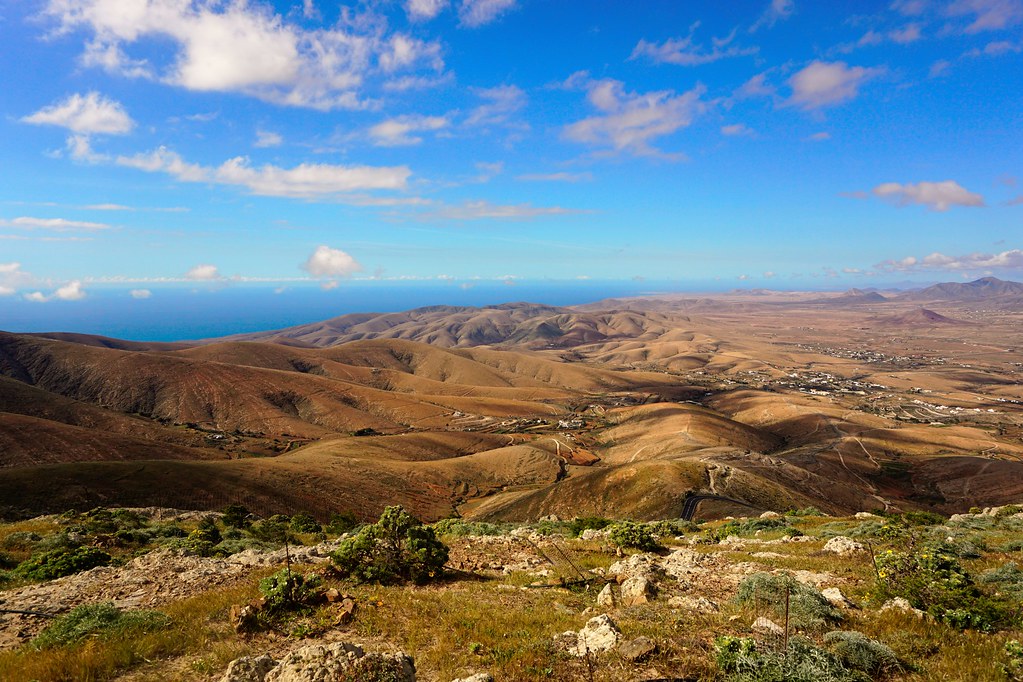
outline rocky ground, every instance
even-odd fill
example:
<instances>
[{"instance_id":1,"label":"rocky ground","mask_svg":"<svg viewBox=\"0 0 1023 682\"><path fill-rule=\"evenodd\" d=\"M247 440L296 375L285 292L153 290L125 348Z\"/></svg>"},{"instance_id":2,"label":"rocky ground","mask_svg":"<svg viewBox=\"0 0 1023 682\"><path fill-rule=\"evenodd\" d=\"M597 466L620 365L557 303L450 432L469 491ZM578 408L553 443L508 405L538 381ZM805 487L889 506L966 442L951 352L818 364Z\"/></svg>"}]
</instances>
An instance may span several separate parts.
<instances>
[{"instance_id":1,"label":"rocky ground","mask_svg":"<svg viewBox=\"0 0 1023 682\"><path fill-rule=\"evenodd\" d=\"M123 611L157 608L183 620L181 603L201 612L188 627L206 628L202 647L180 646L158 660L144 657L91 678L142 681L168 679L268 682L327 680L464 680L577 679L636 680L728 678L714 661L721 637L747 638L769 648L800 634L819 642L825 631L785 618L766 592L744 602L737 600L750 581L772 576L793 580L792 596L804 588L835 610L827 629L855 628L891 647L903 663L873 676L877 679L940 679L930 675L952 664L940 647L922 654L904 634L920 626L939 630L951 649L963 638L986 637L979 652L991 671L941 679L1012 679L1003 650L1018 632L1018 623L982 634L950 626L903 599L880 594L876 554L885 545L884 528L980 547L972 575L1006 566L1020 548L1011 549L1023 526L1023 514L988 510L918 527L901 525L864 513L844 520L818 516L739 519L662 537L656 552L616 548L605 530L588 529L571 538L554 522L511 529L475 528L469 524L443 539L451 549L443 582L427 587L364 587L331 578L329 555L345 537L283 550L248 549L221 558L200 556L184 547L164 547L52 581L10 586L0 592L0 678L6 665L44 655L31 642L53 619L35 614L61 615L80 605L110 602ZM284 565L287 554L297 571L323 575L329 598L321 605L257 632L239 632L238 612L258 580ZM202 612L202 602L225 604Z\"/></svg>"}]
</instances>

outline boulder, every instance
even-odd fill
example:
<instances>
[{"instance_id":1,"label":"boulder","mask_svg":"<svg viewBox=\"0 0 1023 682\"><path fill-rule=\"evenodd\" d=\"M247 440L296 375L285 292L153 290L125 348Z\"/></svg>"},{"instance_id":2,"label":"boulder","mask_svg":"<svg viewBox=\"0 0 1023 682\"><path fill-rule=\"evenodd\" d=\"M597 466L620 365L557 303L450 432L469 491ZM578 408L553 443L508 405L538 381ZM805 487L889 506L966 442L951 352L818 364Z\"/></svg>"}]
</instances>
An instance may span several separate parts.
<instances>
[{"instance_id":1,"label":"boulder","mask_svg":"<svg viewBox=\"0 0 1023 682\"><path fill-rule=\"evenodd\" d=\"M821 590L821 595L830 603L837 608L846 609L855 608L855 604L844 595L838 587L832 587Z\"/></svg>"},{"instance_id":2,"label":"boulder","mask_svg":"<svg viewBox=\"0 0 1023 682\"><path fill-rule=\"evenodd\" d=\"M773 635L782 636L785 634L784 628L773 621L765 617L758 617L753 623L751 627L753 630Z\"/></svg>"},{"instance_id":3,"label":"boulder","mask_svg":"<svg viewBox=\"0 0 1023 682\"><path fill-rule=\"evenodd\" d=\"M848 556L864 550L866 548L862 544L844 536L837 536L830 539L824 546L822 551L836 554L842 556Z\"/></svg>"},{"instance_id":4,"label":"boulder","mask_svg":"<svg viewBox=\"0 0 1023 682\"><path fill-rule=\"evenodd\" d=\"M655 652L658 648L655 642L645 636L641 636L628 641L619 646L618 650L620 655L627 660L637 662L647 657Z\"/></svg>"},{"instance_id":5,"label":"boulder","mask_svg":"<svg viewBox=\"0 0 1023 682\"><path fill-rule=\"evenodd\" d=\"M861 511L862 512L857 512L854 516L855 519L860 520L870 520L882 518L877 515L869 512Z\"/></svg>"},{"instance_id":6,"label":"boulder","mask_svg":"<svg viewBox=\"0 0 1023 682\"><path fill-rule=\"evenodd\" d=\"M604 587L598 594L596 600L597 605L606 608L614 608L616 605L616 600L611 583L607 583Z\"/></svg>"},{"instance_id":7,"label":"boulder","mask_svg":"<svg viewBox=\"0 0 1023 682\"><path fill-rule=\"evenodd\" d=\"M900 597L896 597L885 602L880 609L881 612L894 611L912 615L921 620L925 617L925 613L921 610L915 608L904 598Z\"/></svg>"},{"instance_id":8,"label":"boulder","mask_svg":"<svg viewBox=\"0 0 1023 682\"><path fill-rule=\"evenodd\" d=\"M762 513L759 518L764 519L774 519L781 518L781 514L773 511L767 511Z\"/></svg>"},{"instance_id":9,"label":"boulder","mask_svg":"<svg viewBox=\"0 0 1023 682\"><path fill-rule=\"evenodd\" d=\"M714 602L702 596L695 596L683 595L672 597L668 602L670 606L700 613L717 613L720 607Z\"/></svg>"},{"instance_id":10,"label":"boulder","mask_svg":"<svg viewBox=\"0 0 1023 682\"><path fill-rule=\"evenodd\" d=\"M576 632L569 631L555 637L556 643L565 648L569 653L580 657L585 656L589 653L601 653L616 648L621 638L621 633L612 619L606 615L601 615L590 619L580 631Z\"/></svg>"},{"instance_id":11,"label":"boulder","mask_svg":"<svg viewBox=\"0 0 1023 682\"><path fill-rule=\"evenodd\" d=\"M621 602L623 606L635 606L641 604L648 603L654 594L654 584L644 576L635 576L624 581L621 586Z\"/></svg>"},{"instance_id":12,"label":"boulder","mask_svg":"<svg viewBox=\"0 0 1023 682\"><path fill-rule=\"evenodd\" d=\"M268 655L264 654L256 657L241 657L231 662L220 682L263 682L270 671L277 665L277 661Z\"/></svg>"}]
</instances>

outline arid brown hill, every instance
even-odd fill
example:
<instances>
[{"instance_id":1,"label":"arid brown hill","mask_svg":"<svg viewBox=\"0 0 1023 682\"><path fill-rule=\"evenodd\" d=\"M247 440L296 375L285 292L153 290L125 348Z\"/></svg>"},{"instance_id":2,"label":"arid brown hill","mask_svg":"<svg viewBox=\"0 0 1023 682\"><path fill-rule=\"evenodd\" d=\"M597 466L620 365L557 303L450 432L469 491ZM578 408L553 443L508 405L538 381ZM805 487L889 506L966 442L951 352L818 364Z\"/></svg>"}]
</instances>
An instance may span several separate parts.
<instances>
[{"instance_id":1,"label":"arid brown hill","mask_svg":"<svg viewBox=\"0 0 1023 682\"><path fill-rule=\"evenodd\" d=\"M272 341L291 340L317 347L329 347L356 340L383 338L405 339L442 347L471 347L485 345L512 345L522 348L564 348L618 338L632 339L657 336L677 325L678 319L661 314L620 311L592 313L528 303L511 303L480 308L470 307L435 306L388 314L363 313L346 315L321 322L278 330L231 336L216 341Z\"/></svg>"}]
</instances>

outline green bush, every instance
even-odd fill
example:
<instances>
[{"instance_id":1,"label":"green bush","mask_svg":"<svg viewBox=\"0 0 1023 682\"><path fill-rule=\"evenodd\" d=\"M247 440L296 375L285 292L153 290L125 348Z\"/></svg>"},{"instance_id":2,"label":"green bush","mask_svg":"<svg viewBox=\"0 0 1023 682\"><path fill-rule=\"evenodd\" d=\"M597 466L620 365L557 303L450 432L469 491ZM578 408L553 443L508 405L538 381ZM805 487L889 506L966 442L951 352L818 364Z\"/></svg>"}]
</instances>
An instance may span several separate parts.
<instances>
[{"instance_id":1,"label":"green bush","mask_svg":"<svg viewBox=\"0 0 1023 682\"><path fill-rule=\"evenodd\" d=\"M483 522L473 522L455 518L448 518L435 522L432 526L436 534L442 536L460 537L477 536L494 536L503 534L505 529L499 525Z\"/></svg>"},{"instance_id":2,"label":"green bush","mask_svg":"<svg viewBox=\"0 0 1023 682\"><path fill-rule=\"evenodd\" d=\"M875 557L879 592L881 597L904 597L916 608L923 610L953 627L961 629L974 629L988 632L1007 626L1014 620L1009 605L982 592L977 586L971 576L960 563L953 547L942 542L928 544L918 547L911 544L907 551L886 550Z\"/></svg>"},{"instance_id":3,"label":"green bush","mask_svg":"<svg viewBox=\"0 0 1023 682\"><path fill-rule=\"evenodd\" d=\"M291 519L289 526L291 531L298 533L319 533L323 531L322 527L310 514L304 513L300 513L294 515Z\"/></svg>"},{"instance_id":4,"label":"green bush","mask_svg":"<svg viewBox=\"0 0 1023 682\"><path fill-rule=\"evenodd\" d=\"M240 504L231 504L223 509L221 520L226 527L241 528L247 528L250 524L249 518L250 512L246 507Z\"/></svg>"},{"instance_id":5,"label":"green bush","mask_svg":"<svg viewBox=\"0 0 1023 682\"><path fill-rule=\"evenodd\" d=\"M775 575L767 573L757 573L743 580L740 584L735 601L743 606L770 609L775 620L783 620L785 612L786 593L788 594L790 623L796 628L808 630L820 630L843 619L841 612L832 605L816 590L799 582L790 575Z\"/></svg>"},{"instance_id":6,"label":"green bush","mask_svg":"<svg viewBox=\"0 0 1023 682\"><path fill-rule=\"evenodd\" d=\"M611 520L601 517L588 516L584 517L578 517L571 519L568 523L568 531L571 537L578 537L584 530L601 530L612 524Z\"/></svg>"},{"instance_id":7,"label":"green bush","mask_svg":"<svg viewBox=\"0 0 1023 682\"><path fill-rule=\"evenodd\" d=\"M648 525L654 535L658 537L675 537L680 536L686 533L693 533L699 531L699 526L692 522L679 519L677 520L663 520L651 522Z\"/></svg>"},{"instance_id":8,"label":"green bush","mask_svg":"<svg viewBox=\"0 0 1023 682\"><path fill-rule=\"evenodd\" d=\"M88 637L117 635L123 636L167 628L172 624L170 618L161 612L148 610L132 611L120 611L111 602L83 605L56 619L33 640L33 645L39 648L49 648L73 644Z\"/></svg>"},{"instance_id":9,"label":"green bush","mask_svg":"<svg viewBox=\"0 0 1023 682\"><path fill-rule=\"evenodd\" d=\"M655 551L662 548L650 528L645 524L629 521L620 521L608 527L608 541L619 549L630 548L638 549L642 551Z\"/></svg>"},{"instance_id":10,"label":"green bush","mask_svg":"<svg viewBox=\"0 0 1023 682\"><path fill-rule=\"evenodd\" d=\"M1017 640L1008 640L1004 645L1005 662L1002 666L1003 671L1007 679L1016 682L1023 680L1023 645Z\"/></svg>"},{"instance_id":11,"label":"green bush","mask_svg":"<svg viewBox=\"0 0 1023 682\"><path fill-rule=\"evenodd\" d=\"M50 550L33 556L20 564L16 570L18 574L25 578L33 580L49 580L87 570L95 567L109 564L112 558L109 554L99 549L90 547L77 547L71 548Z\"/></svg>"},{"instance_id":12,"label":"green bush","mask_svg":"<svg viewBox=\"0 0 1023 682\"><path fill-rule=\"evenodd\" d=\"M729 682L865 682L870 679L863 672L848 669L837 655L814 645L805 638L797 636L789 639L787 651L777 651L759 648L752 639L722 637L715 640L716 657L719 668Z\"/></svg>"},{"instance_id":13,"label":"green bush","mask_svg":"<svg viewBox=\"0 0 1023 682\"><path fill-rule=\"evenodd\" d=\"M279 545L287 543L292 544L298 544L298 539L291 531L290 526L291 518L284 515L274 515L270 517L252 525L248 532L255 538L263 542Z\"/></svg>"},{"instance_id":14,"label":"green bush","mask_svg":"<svg viewBox=\"0 0 1023 682\"><path fill-rule=\"evenodd\" d=\"M1007 595L1019 602L1023 602L1023 570L1019 569L1015 563L1011 562L985 572L980 577L980 582L994 586L999 592Z\"/></svg>"},{"instance_id":15,"label":"green bush","mask_svg":"<svg viewBox=\"0 0 1023 682\"><path fill-rule=\"evenodd\" d=\"M787 520L782 518L774 518L758 519L738 519L729 521L711 532L714 539L720 541L731 535L742 537L749 537L754 535L759 531L781 531L791 536L801 536L802 532L791 526Z\"/></svg>"},{"instance_id":16,"label":"green bush","mask_svg":"<svg viewBox=\"0 0 1023 682\"><path fill-rule=\"evenodd\" d=\"M33 532L25 531L21 531L12 533L5 537L2 543L0 543L0 547L11 550L20 551L29 551L44 538Z\"/></svg>"},{"instance_id":17,"label":"green bush","mask_svg":"<svg viewBox=\"0 0 1023 682\"><path fill-rule=\"evenodd\" d=\"M825 646L848 668L864 672L873 677L878 675L897 671L901 668L898 657L890 647L871 639L856 631L834 631L826 634L823 639Z\"/></svg>"},{"instance_id":18,"label":"green bush","mask_svg":"<svg viewBox=\"0 0 1023 682\"><path fill-rule=\"evenodd\" d=\"M789 510L784 513L785 516L800 517L820 517L829 516L815 507L810 506L805 508L799 509Z\"/></svg>"},{"instance_id":19,"label":"green bush","mask_svg":"<svg viewBox=\"0 0 1023 682\"><path fill-rule=\"evenodd\" d=\"M313 574L306 576L287 569L282 570L261 580L258 587L263 597L263 612L271 618L275 617L287 611L301 610L322 600L322 590L320 576Z\"/></svg>"},{"instance_id":20,"label":"green bush","mask_svg":"<svg viewBox=\"0 0 1023 682\"><path fill-rule=\"evenodd\" d=\"M423 525L399 505L386 508L377 523L365 527L355 536L345 540L331 556L332 563L341 575L362 582L373 582L387 584L406 582L423 583L440 576L448 557L448 547L437 539L433 528Z\"/></svg>"},{"instance_id":21,"label":"green bush","mask_svg":"<svg viewBox=\"0 0 1023 682\"><path fill-rule=\"evenodd\" d=\"M327 532L338 535L350 532L356 529L360 526L359 520L352 511L347 511L340 513L333 513L328 524L325 529Z\"/></svg>"}]
</instances>

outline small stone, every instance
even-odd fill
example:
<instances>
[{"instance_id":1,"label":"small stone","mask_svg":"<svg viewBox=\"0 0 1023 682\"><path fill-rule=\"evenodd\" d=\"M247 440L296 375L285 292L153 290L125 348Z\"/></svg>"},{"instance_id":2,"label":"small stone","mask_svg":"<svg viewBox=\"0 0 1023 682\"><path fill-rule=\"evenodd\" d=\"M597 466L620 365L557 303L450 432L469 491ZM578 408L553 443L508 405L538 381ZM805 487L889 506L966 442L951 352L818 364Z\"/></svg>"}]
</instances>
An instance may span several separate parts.
<instances>
[{"instance_id":1,"label":"small stone","mask_svg":"<svg viewBox=\"0 0 1023 682\"><path fill-rule=\"evenodd\" d=\"M855 604L844 595L838 587L832 587L821 590L821 595L824 596L827 601L837 608L846 609L855 608Z\"/></svg>"},{"instance_id":2,"label":"small stone","mask_svg":"<svg viewBox=\"0 0 1023 682\"><path fill-rule=\"evenodd\" d=\"M869 512L861 511L862 512L857 512L854 516L855 519L860 520L869 520L881 518L877 515Z\"/></svg>"},{"instance_id":3,"label":"small stone","mask_svg":"<svg viewBox=\"0 0 1023 682\"><path fill-rule=\"evenodd\" d=\"M619 646L618 650L622 657L630 661L636 662L640 661L655 652L658 648L655 642L645 636L641 636L624 643Z\"/></svg>"},{"instance_id":4,"label":"small stone","mask_svg":"<svg viewBox=\"0 0 1023 682\"><path fill-rule=\"evenodd\" d=\"M628 579L621 584L621 602L623 606L634 606L649 602L654 593L654 587L650 580L642 576L637 576Z\"/></svg>"},{"instance_id":5,"label":"small stone","mask_svg":"<svg viewBox=\"0 0 1023 682\"><path fill-rule=\"evenodd\" d=\"M700 613L717 613L720 607L714 602L702 596L693 596L683 595L681 596L672 597L669 601L670 606Z\"/></svg>"},{"instance_id":6,"label":"small stone","mask_svg":"<svg viewBox=\"0 0 1023 682\"><path fill-rule=\"evenodd\" d=\"M621 632L608 615L601 615L590 619L578 633L570 631L555 636L555 644L564 648L571 654L581 657L591 653L599 653L607 651L616 647L621 637Z\"/></svg>"},{"instance_id":7,"label":"small stone","mask_svg":"<svg viewBox=\"0 0 1023 682\"><path fill-rule=\"evenodd\" d=\"M335 620L335 625L343 625L351 622L354 618L357 607L357 605L355 601L349 597L345 597L338 606L338 614Z\"/></svg>"},{"instance_id":8,"label":"small stone","mask_svg":"<svg viewBox=\"0 0 1023 682\"><path fill-rule=\"evenodd\" d=\"M598 594L596 600L597 605L606 608L614 608L616 605L616 601L611 583L607 583L604 587Z\"/></svg>"},{"instance_id":9,"label":"small stone","mask_svg":"<svg viewBox=\"0 0 1023 682\"><path fill-rule=\"evenodd\" d=\"M850 555L865 550L862 544L844 536L837 536L830 539L824 546L822 551L836 554L842 556Z\"/></svg>"},{"instance_id":10,"label":"small stone","mask_svg":"<svg viewBox=\"0 0 1023 682\"><path fill-rule=\"evenodd\" d=\"M880 609L881 612L892 611L896 611L912 615L921 620L925 617L925 613L921 610L915 608L904 598L900 597L896 597L884 603Z\"/></svg>"},{"instance_id":11,"label":"small stone","mask_svg":"<svg viewBox=\"0 0 1023 682\"><path fill-rule=\"evenodd\" d=\"M241 634L246 634L254 632L259 629L258 617L262 607L258 603L254 602L243 605L232 605L229 614L229 619L236 633Z\"/></svg>"},{"instance_id":12,"label":"small stone","mask_svg":"<svg viewBox=\"0 0 1023 682\"><path fill-rule=\"evenodd\" d=\"M268 673L277 665L277 661L268 655L264 654L257 657L243 657L236 659L230 663L220 682L263 682Z\"/></svg>"},{"instance_id":13,"label":"small stone","mask_svg":"<svg viewBox=\"0 0 1023 682\"><path fill-rule=\"evenodd\" d=\"M758 617L753 623L751 627L754 630L770 634L781 636L785 634L784 629L779 625L773 621L765 617Z\"/></svg>"},{"instance_id":14,"label":"small stone","mask_svg":"<svg viewBox=\"0 0 1023 682\"><path fill-rule=\"evenodd\" d=\"M450 682L494 682L493 676L489 673L479 673L468 677L455 679Z\"/></svg>"}]
</instances>

